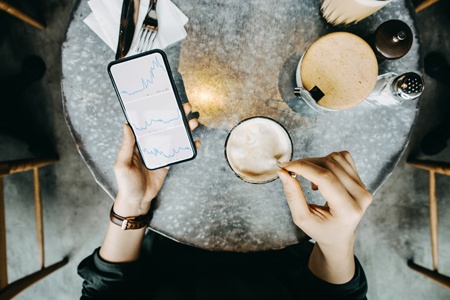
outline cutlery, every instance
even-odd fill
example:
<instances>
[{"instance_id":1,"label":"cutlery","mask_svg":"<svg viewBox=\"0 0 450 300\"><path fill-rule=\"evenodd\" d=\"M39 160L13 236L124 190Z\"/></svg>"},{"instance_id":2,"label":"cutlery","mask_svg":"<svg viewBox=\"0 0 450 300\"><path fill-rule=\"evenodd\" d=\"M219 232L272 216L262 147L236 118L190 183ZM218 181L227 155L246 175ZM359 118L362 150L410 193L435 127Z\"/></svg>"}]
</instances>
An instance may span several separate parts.
<instances>
[{"instance_id":1,"label":"cutlery","mask_svg":"<svg viewBox=\"0 0 450 300\"><path fill-rule=\"evenodd\" d=\"M118 44L116 54L116 60L125 57L130 49L132 42L133 38L139 11L140 0L124 0L123 2L121 15Z\"/></svg>"},{"instance_id":2,"label":"cutlery","mask_svg":"<svg viewBox=\"0 0 450 300\"><path fill-rule=\"evenodd\" d=\"M150 0L150 5L144 20L140 31L138 35L139 39L136 48L136 52L142 52L150 50L154 42L156 35L157 35L158 25L156 9L157 0Z\"/></svg>"}]
</instances>

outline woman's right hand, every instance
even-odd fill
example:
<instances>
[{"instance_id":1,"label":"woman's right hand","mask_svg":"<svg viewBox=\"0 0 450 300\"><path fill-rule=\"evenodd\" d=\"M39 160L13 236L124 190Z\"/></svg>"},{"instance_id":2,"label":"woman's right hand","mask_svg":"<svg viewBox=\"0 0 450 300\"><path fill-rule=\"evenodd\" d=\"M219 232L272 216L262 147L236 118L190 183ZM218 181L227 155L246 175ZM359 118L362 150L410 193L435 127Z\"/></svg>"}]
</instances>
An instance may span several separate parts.
<instances>
[{"instance_id":1,"label":"woman's right hand","mask_svg":"<svg viewBox=\"0 0 450 300\"><path fill-rule=\"evenodd\" d=\"M349 247L353 248L355 230L365 211L372 201L372 196L361 180L352 157L348 151L332 153L325 157L299 159L295 161L283 163L278 173L283 185L294 223L318 243L321 248L345 249ZM316 186L327 202L323 206L310 204L307 202L300 183L296 179L289 175L288 171L293 172L303 177Z\"/></svg>"}]
</instances>

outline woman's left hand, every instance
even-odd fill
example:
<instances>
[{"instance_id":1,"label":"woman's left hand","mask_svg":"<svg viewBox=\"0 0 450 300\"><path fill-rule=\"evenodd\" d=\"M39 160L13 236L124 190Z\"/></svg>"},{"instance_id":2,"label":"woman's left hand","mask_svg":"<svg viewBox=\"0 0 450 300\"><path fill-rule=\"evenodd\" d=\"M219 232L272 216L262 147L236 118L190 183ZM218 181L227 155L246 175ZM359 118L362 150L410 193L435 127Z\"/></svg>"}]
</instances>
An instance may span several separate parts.
<instances>
[{"instance_id":1,"label":"woman's left hand","mask_svg":"<svg viewBox=\"0 0 450 300\"><path fill-rule=\"evenodd\" d=\"M148 170L144 165L135 142L135 138L129 125L125 123L123 131L123 139L114 166L114 171L118 187L118 192L114 206L114 211L118 214L125 217L144 215L149 211L151 202L156 196L161 189L169 169L169 167L153 170ZM198 126L198 120L194 118L188 121L191 132ZM186 117L191 111L191 105L188 103L184 103L183 107ZM195 141L196 148L200 147L200 141Z\"/></svg>"}]
</instances>

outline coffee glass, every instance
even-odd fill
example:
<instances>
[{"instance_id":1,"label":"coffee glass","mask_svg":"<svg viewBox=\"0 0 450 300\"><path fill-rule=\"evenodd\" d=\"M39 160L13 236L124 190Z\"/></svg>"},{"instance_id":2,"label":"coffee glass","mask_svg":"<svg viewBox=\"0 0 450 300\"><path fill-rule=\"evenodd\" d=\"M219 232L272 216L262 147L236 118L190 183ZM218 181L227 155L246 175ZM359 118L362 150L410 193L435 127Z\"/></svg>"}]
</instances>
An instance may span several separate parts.
<instances>
[{"instance_id":1,"label":"coffee glass","mask_svg":"<svg viewBox=\"0 0 450 300\"><path fill-rule=\"evenodd\" d=\"M228 164L234 173L241 179L249 183L253 183L257 184L270 182L278 178L277 172L280 168L276 165L292 160L293 146L291 137L282 124L270 118L262 116L255 116L243 120L231 129L225 142L225 156Z\"/></svg>"}]
</instances>

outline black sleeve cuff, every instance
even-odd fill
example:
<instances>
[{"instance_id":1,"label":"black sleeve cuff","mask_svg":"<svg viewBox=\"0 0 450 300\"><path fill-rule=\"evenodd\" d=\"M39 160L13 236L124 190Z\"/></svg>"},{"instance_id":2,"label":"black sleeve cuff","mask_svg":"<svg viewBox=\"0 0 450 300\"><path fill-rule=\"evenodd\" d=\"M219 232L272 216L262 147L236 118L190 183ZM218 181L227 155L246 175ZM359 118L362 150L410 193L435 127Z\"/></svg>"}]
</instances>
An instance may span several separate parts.
<instances>
[{"instance_id":1,"label":"black sleeve cuff","mask_svg":"<svg viewBox=\"0 0 450 300\"><path fill-rule=\"evenodd\" d=\"M136 284L139 279L138 274L140 274L141 263L139 261L127 263L111 263L102 259L99 254L99 248L96 248L92 254L84 259L78 266L78 274L84 279L82 289L82 294L81 299L93 299L104 298L114 296L111 298L118 298L121 293L124 293L124 296L129 297L134 285ZM129 291L125 296L124 291Z\"/></svg>"},{"instance_id":2,"label":"black sleeve cuff","mask_svg":"<svg viewBox=\"0 0 450 300\"><path fill-rule=\"evenodd\" d=\"M355 273L352 279L348 282L344 284L333 284L325 281L319 278L312 273L306 265L306 283L311 299L336 299L343 300L349 299L353 300L366 299L366 295L368 290L367 280L363 269L357 258L355 256Z\"/></svg>"}]
</instances>

